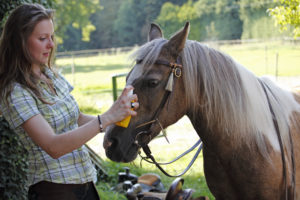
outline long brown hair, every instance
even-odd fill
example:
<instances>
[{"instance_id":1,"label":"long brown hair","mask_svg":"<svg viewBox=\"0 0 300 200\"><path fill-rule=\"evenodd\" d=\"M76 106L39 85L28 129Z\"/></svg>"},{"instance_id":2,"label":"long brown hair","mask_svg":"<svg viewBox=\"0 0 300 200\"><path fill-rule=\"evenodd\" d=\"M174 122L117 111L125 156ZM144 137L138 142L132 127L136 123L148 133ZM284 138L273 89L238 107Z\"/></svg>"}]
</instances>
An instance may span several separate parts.
<instances>
[{"instance_id":1,"label":"long brown hair","mask_svg":"<svg viewBox=\"0 0 300 200\"><path fill-rule=\"evenodd\" d=\"M42 5L36 4L23 4L12 11L5 24L0 40L0 98L7 100L13 89L13 83L18 83L25 87L30 89L42 102L47 103L43 99L37 84L39 78L35 76L31 68L32 64L32 58L28 50L27 41L34 29L37 23L45 19L53 20L54 11L50 9L45 9ZM52 49L48 61L48 66L41 66L43 72L45 67L49 67L51 70L51 65L54 53L54 49Z\"/></svg>"}]
</instances>

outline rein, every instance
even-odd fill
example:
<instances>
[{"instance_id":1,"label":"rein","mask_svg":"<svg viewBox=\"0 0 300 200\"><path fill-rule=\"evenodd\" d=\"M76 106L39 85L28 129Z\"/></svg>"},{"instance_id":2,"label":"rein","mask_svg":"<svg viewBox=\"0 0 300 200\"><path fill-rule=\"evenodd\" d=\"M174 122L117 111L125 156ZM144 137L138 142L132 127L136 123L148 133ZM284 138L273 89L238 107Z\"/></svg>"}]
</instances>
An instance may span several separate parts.
<instances>
[{"instance_id":1,"label":"rein","mask_svg":"<svg viewBox=\"0 0 300 200\"><path fill-rule=\"evenodd\" d=\"M182 66L183 65L179 64L179 60L178 58L176 63L173 63L168 61L157 59L154 64L158 64L166 66L171 68L171 69L168 81L166 87L166 91L162 100L158 108L155 112L154 115L150 121L144 123L137 126L136 128L145 127L143 126L148 126L148 130L146 131L142 131L137 134L135 139L135 143L142 148L146 156L147 157L143 157L139 151L139 154L142 160L140 161L145 161L152 164L155 164L158 169L167 176L170 177L179 177L186 173L190 168L193 164L201 151L202 147L202 143L200 138L192 147L171 161L170 162L162 163L157 162L152 154L152 153L147 143L139 139L144 135L150 137L150 141L151 139L151 133L150 129L153 123L158 123L167 141L169 142L164 131L162 126L158 119L158 117L168 100L173 88L173 76L177 77L177 78L181 77L182 73ZM160 165L165 165L170 164L176 161L186 155L190 152L197 147L198 145L199 147L194 156L187 167L185 168L183 172L177 175L171 175L164 170ZM138 59L137 63L141 63L143 61Z\"/></svg>"},{"instance_id":2,"label":"rein","mask_svg":"<svg viewBox=\"0 0 300 200\"><path fill-rule=\"evenodd\" d=\"M294 152L293 143L290 130L289 131L289 136L291 147L291 153L292 171L292 178L291 183L292 191L291 191L288 189L287 182L287 172L286 161L283 144L279 129L278 123L276 119L274 111L271 105L269 97L267 93L267 88L272 94L272 92L268 86L263 83L259 78L258 80L262 87L267 98L268 103L269 107L271 113L273 118L273 122L276 132L280 147L281 151L281 156L283 168L284 187L285 189L285 199L295 199L295 167ZM289 196L289 190L291 193Z\"/></svg>"},{"instance_id":3,"label":"rein","mask_svg":"<svg viewBox=\"0 0 300 200\"><path fill-rule=\"evenodd\" d=\"M185 174L190 168L194 163L196 159L201 151L203 146L201 140L199 139L192 147L174 159L172 161L164 163L160 163L156 161L154 157L153 157L150 149L148 145L142 147L144 152L147 156L148 157L144 157L140 155L142 159L149 163L154 164L155 164L158 169L164 174L169 177L179 177ZM198 145L199 147L194 156L186 168L180 174L176 175L171 175L163 169L160 165L167 165L172 163L176 161L186 155L190 152L197 147ZM148 160L150 159L151 161Z\"/></svg>"}]
</instances>

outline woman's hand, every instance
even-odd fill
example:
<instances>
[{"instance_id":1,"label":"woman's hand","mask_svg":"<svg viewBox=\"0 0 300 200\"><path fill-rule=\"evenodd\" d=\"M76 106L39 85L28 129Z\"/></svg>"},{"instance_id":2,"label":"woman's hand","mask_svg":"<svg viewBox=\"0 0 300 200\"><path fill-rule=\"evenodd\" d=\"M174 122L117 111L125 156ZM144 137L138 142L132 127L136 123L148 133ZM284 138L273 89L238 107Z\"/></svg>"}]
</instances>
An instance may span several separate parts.
<instances>
[{"instance_id":1,"label":"woman's hand","mask_svg":"<svg viewBox=\"0 0 300 200\"><path fill-rule=\"evenodd\" d=\"M108 126L114 123L118 122L122 120L126 117L130 115L132 116L136 116L138 112L134 111L139 107L138 98L136 94L130 94L130 91L134 89L131 85L129 85L125 87L120 96L114 103L110 108L110 109L101 115L101 119L102 125L104 129ZM132 110L132 106L133 104L133 108Z\"/></svg>"}]
</instances>

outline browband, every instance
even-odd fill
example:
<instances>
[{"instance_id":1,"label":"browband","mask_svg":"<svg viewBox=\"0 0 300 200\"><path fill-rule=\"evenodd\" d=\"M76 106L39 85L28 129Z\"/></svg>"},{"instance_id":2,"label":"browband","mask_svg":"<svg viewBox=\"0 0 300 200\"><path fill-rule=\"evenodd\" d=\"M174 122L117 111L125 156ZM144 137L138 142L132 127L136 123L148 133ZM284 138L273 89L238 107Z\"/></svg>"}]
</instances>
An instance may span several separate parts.
<instances>
[{"instance_id":1,"label":"browband","mask_svg":"<svg viewBox=\"0 0 300 200\"><path fill-rule=\"evenodd\" d=\"M172 68L178 68L176 67L182 68L182 63L181 65L178 61L180 60L178 58L176 63L167 61L165 60L158 59L153 63L155 64L168 66ZM139 64L143 62L143 59L138 59L137 61L136 59L136 64Z\"/></svg>"}]
</instances>

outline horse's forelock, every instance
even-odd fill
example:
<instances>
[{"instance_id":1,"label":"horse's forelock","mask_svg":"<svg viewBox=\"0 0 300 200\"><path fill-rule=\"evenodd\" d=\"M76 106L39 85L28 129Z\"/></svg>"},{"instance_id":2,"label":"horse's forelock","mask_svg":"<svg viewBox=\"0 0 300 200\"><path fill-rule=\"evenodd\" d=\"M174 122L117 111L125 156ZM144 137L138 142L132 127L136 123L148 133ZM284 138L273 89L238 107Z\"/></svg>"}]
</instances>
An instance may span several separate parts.
<instances>
[{"instance_id":1,"label":"horse's forelock","mask_svg":"<svg viewBox=\"0 0 300 200\"><path fill-rule=\"evenodd\" d=\"M130 84L132 83L134 79L139 77L143 74L147 72L157 59L160 53L163 46L163 45L167 43L167 40L162 38L158 38L160 39L155 39L151 41L146 43L142 46L130 56L133 60L137 61L138 60L142 60L142 62L138 64L136 64L128 78L127 83ZM147 69L145 68L148 67Z\"/></svg>"}]
</instances>

